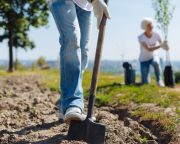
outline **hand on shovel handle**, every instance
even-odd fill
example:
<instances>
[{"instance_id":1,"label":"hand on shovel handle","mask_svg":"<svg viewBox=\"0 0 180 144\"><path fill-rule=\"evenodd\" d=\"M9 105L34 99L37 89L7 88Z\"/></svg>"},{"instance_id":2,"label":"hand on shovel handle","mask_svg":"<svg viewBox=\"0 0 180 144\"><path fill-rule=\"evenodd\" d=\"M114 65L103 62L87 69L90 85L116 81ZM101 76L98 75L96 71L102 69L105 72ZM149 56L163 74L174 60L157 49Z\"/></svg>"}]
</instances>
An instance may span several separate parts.
<instances>
[{"instance_id":1,"label":"hand on shovel handle","mask_svg":"<svg viewBox=\"0 0 180 144\"><path fill-rule=\"evenodd\" d=\"M93 2L92 0L93 12L94 10L94 15L97 19L97 29L101 28L100 27L101 22L103 18L103 16L107 16L105 17L110 19L110 15L109 12L107 5L107 1L101 0L94 0Z\"/></svg>"}]
</instances>

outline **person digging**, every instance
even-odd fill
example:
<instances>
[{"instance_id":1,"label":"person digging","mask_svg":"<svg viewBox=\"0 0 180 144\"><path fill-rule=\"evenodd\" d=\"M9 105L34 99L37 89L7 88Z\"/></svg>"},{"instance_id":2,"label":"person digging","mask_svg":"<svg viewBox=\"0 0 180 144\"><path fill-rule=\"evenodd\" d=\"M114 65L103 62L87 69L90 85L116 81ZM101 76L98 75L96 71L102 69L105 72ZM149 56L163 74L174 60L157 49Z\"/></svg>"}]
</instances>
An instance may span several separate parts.
<instances>
[{"instance_id":1,"label":"person digging","mask_svg":"<svg viewBox=\"0 0 180 144\"><path fill-rule=\"evenodd\" d=\"M155 56L154 52L159 49L162 48L167 51L169 50L169 47L167 41L162 42L161 38L159 34L153 31L153 19L149 18L144 18L141 23L141 27L144 31L138 38L140 45L140 54L139 59L140 63L141 77L142 84L147 84L150 82L149 73L150 69L150 65L152 65L153 66L157 82L157 85L161 87L164 87L164 83L162 79L161 73L161 69L158 57L156 56Z\"/></svg>"},{"instance_id":2,"label":"person digging","mask_svg":"<svg viewBox=\"0 0 180 144\"><path fill-rule=\"evenodd\" d=\"M106 3L102 0L94 0L92 3L87 0L49 0L48 3L58 29L60 36L59 41L61 46L60 53L60 58L61 84L60 82L61 93L59 107L60 105L60 119L63 118L64 122L69 122L74 120L78 121L82 121L87 117L83 113L84 106L83 97L83 91L82 84L83 74L87 67L88 59L88 51L89 47L90 37L92 22L92 10L94 10L94 14L97 19L97 28L99 28L102 19L104 14L108 18L110 18L108 10Z\"/></svg>"}]
</instances>

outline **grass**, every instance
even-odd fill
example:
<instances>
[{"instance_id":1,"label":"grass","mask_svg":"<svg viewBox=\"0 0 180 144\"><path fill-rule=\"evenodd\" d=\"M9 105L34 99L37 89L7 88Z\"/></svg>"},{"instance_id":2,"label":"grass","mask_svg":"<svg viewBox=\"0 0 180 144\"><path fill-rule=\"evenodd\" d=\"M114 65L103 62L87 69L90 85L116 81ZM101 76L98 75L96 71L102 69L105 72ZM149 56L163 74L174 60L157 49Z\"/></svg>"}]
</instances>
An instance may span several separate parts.
<instances>
[{"instance_id":1,"label":"grass","mask_svg":"<svg viewBox=\"0 0 180 144\"><path fill-rule=\"evenodd\" d=\"M2 77L14 75L23 75L38 74L43 76L43 80L44 84L45 84L53 91L59 91L59 71L56 69L46 70L42 70L38 69L34 70L33 71L29 69L30 70L26 70L16 71L12 73L9 73L5 71L1 70L0 71L0 77Z\"/></svg>"},{"instance_id":2,"label":"grass","mask_svg":"<svg viewBox=\"0 0 180 144\"><path fill-rule=\"evenodd\" d=\"M0 70L2 71L0 71L0 76L7 76L9 74L5 71Z\"/></svg>"},{"instance_id":3,"label":"grass","mask_svg":"<svg viewBox=\"0 0 180 144\"><path fill-rule=\"evenodd\" d=\"M59 90L60 80L59 82L60 76L59 71L57 69L54 69L50 70L37 70L34 72L43 76L43 82L49 87L51 91L55 91L59 92Z\"/></svg>"},{"instance_id":4,"label":"grass","mask_svg":"<svg viewBox=\"0 0 180 144\"><path fill-rule=\"evenodd\" d=\"M132 111L132 116L136 116L141 117L141 120L150 120L157 121L162 125L160 126L164 126L164 129L170 133L173 133L175 129L177 123L176 118L177 117L173 117L165 115L163 112L157 112L159 113L154 112L149 109L145 108L140 108Z\"/></svg>"},{"instance_id":5,"label":"grass","mask_svg":"<svg viewBox=\"0 0 180 144\"><path fill-rule=\"evenodd\" d=\"M98 79L97 98L99 106L100 105L105 105L109 104L110 105L114 104L123 105L128 105L132 103L139 105L146 103L152 103L158 106L159 107L165 108L170 107L175 107L176 109L177 117L170 117L162 113L156 113L150 110L144 109L137 109L133 110L132 114L138 116L139 116L145 119L157 120L161 123L170 131L174 129L175 123L175 119L180 116L180 92L176 91L175 91L171 88L163 88L157 87L154 80L153 80L152 84L148 85L138 86L132 86L134 85L129 86L121 85L122 82L123 84L123 76L121 75L114 75L106 73L101 73ZM37 74L42 75L43 81L52 91L56 91L59 92L59 83L60 83L59 79L60 73L59 75L59 70L54 69L52 70L44 70L26 71L22 71L13 73L12 75L21 74L25 74L23 75L30 74ZM92 73L90 71L86 71L84 75L83 82L84 94L87 99L91 82L91 77ZM10 75L3 71L0 71L0 76L5 76Z\"/></svg>"},{"instance_id":6,"label":"grass","mask_svg":"<svg viewBox=\"0 0 180 144\"><path fill-rule=\"evenodd\" d=\"M128 104L132 102L139 104L142 103L154 103L165 108L170 106L172 105L177 107L180 106L178 102L179 101L180 101L179 93L177 92L169 91L169 88L160 88L154 85L147 85L136 87L138 86L124 86L114 85L116 86L104 87L98 89L97 96L100 99L106 100L105 99L104 97L111 97L110 101L108 100L103 102L108 103L106 102L115 103L117 102L123 104Z\"/></svg>"}]
</instances>

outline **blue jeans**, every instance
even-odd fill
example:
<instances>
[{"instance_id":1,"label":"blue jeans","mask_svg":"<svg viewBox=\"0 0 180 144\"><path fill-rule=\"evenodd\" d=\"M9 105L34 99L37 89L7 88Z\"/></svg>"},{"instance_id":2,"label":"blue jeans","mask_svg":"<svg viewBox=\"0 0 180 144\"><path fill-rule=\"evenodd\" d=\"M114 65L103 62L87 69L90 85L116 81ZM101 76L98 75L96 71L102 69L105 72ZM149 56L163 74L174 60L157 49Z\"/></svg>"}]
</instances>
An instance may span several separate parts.
<instances>
[{"instance_id":1,"label":"blue jeans","mask_svg":"<svg viewBox=\"0 0 180 144\"><path fill-rule=\"evenodd\" d=\"M151 64L154 68L154 70L157 82L161 80L162 80L161 77L161 69L159 64L156 60L155 62L154 59L152 59L147 61L141 62L140 61L141 71L141 79L143 84L146 84L150 82L149 78L149 74L150 66Z\"/></svg>"},{"instance_id":2,"label":"blue jeans","mask_svg":"<svg viewBox=\"0 0 180 144\"><path fill-rule=\"evenodd\" d=\"M82 81L83 73L87 67L88 59L88 49L89 45L90 35L92 20L92 12L83 10L74 3L73 0L56 0L56 1L52 3L51 8L50 8L60 34L60 39L59 39L61 47L60 52L60 61L61 81L60 85L61 89L60 105L60 109L64 114L68 107L78 107L83 111L84 108L83 95Z\"/></svg>"}]
</instances>

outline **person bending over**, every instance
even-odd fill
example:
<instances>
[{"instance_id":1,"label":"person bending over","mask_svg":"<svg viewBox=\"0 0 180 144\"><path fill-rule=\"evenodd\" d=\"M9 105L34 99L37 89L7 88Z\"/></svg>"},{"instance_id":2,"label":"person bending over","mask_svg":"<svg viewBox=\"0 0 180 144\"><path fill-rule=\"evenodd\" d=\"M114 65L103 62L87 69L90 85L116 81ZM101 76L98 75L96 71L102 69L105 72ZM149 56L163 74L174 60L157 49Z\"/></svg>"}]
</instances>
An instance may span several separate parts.
<instances>
[{"instance_id":1,"label":"person bending over","mask_svg":"<svg viewBox=\"0 0 180 144\"><path fill-rule=\"evenodd\" d=\"M141 78L142 84L146 84L150 82L149 74L150 66L151 65L152 65L154 69L157 82L157 85L163 87L164 87L164 84L162 80L161 72L161 68L159 63L156 59L154 55L154 51L159 50L157 49L163 48L164 50L168 50L169 48L167 41L162 42L160 35L156 32L153 31L153 19L149 18L144 18L141 23L141 27L144 31L138 38L140 45L140 56L139 56L141 71Z\"/></svg>"}]
</instances>

